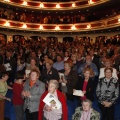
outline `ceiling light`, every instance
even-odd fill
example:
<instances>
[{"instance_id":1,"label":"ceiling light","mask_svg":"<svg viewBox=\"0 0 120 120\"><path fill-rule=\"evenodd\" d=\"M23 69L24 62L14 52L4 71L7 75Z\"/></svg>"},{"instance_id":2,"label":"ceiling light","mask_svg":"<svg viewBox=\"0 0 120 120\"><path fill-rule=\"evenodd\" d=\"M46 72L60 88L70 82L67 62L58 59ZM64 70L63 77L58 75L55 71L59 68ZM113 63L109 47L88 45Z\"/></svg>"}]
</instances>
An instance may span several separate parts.
<instances>
[{"instance_id":1,"label":"ceiling light","mask_svg":"<svg viewBox=\"0 0 120 120\"><path fill-rule=\"evenodd\" d=\"M10 24L7 20L5 24L4 25L4 26L9 27L10 25Z\"/></svg>"},{"instance_id":2,"label":"ceiling light","mask_svg":"<svg viewBox=\"0 0 120 120\"><path fill-rule=\"evenodd\" d=\"M22 28L26 29L27 27L27 25L25 24L23 24Z\"/></svg>"},{"instance_id":3,"label":"ceiling light","mask_svg":"<svg viewBox=\"0 0 120 120\"><path fill-rule=\"evenodd\" d=\"M58 8L60 8L60 4L56 4L56 8L60 9Z\"/></svg>"},{"instance_id":4,"label":"ceiling light","mask_svg":"<svg viewBox=\"0 0 120 120\"><path fill-rule=\"evenodd\" d=\"M42 3L40 3L40 8L44 8L44 4Z\"/></svg>"},{"instance_id":5,"label":"ceiling light","mask_svg":"<svg viewBox=\"0 0 120 120\"><path fill-rule=\"evenodd\" d=\"M39 28L41 30L43 30L43 26L41 24Z\"/></svg>"},{"instance_id":6,"label":"ceiling light","mask_svg":"<svg viewBox=\"0 0 120 120\"><path fill-rule=\"evenodd\" d=\"M26 6L27 4L27 2L25 0L22 4L22 5Z\"/></svg>"},{"instance_id":7,"label":"ceiling light","mask_svg":"<svg viewBox=\"0 0 120 120\"><path fill-rule=\"evenodd\" d=\"M73 4L72 2L72 7L75 7L76 6L75 1Z\"/></svg>"},{"instance_id":8,"label":"ceiling light","mask_svg":"<svg viewBox=\"0 0 120 120\"><path fill-rule=\"evenodd\" d=\"M74 24L71 28L72 30L76 30L76 28Z\"/></svg>"}]
</instances>

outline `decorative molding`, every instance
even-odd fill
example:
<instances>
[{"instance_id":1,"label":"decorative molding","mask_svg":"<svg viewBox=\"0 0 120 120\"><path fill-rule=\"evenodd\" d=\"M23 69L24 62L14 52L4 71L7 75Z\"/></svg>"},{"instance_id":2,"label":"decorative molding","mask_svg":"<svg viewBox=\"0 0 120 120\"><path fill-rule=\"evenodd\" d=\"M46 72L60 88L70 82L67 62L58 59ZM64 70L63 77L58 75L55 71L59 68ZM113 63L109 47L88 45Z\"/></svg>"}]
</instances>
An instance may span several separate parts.
<instances>
[{"instance_id":1,"label":"decorative molding","mask_svg":"<svg viewBox=\"0 0 120 120\"><path fill-rule=\"evenodd\" d=\"M19 30L34 31L50 32L71 32L75 31L73 32L87 31L98 30L105 29L109 28L118 27L120 26L120 15L115 16L110 18L97 21L91 22L71 24L57 24L59 25L53 24L41 24L31 23L27 23L15 21L8 20L4 19L0 19L0 27L2 28L6 28Z\"/></svg>"},{"instance_id":2,"label":"decorative molding","mask_svg":"<svg viewBox=\"0 0 120 120\"><path fill-rule=\"evenodd\" d=\"M1 0L1 2L7 4L20 7L33 9L44 10L72 10L77 9L84 8L97 5L100 4L102 4L109 1L110 0L78 0L71 2L73 1L69 2L41 2L26 0Z\"/></svg>"}]
</instances>

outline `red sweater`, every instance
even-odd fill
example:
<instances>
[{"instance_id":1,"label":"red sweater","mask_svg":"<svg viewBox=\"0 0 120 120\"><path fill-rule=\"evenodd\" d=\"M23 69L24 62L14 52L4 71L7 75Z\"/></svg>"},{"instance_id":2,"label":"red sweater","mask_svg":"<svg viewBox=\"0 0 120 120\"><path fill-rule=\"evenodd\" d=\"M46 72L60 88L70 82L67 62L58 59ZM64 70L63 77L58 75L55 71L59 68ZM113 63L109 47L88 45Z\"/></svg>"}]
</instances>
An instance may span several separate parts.
<instances>
[{"instance_id":1,"label":"red sweater","mask_svg":"<svg viewBox=\"0 0 120 120\"><path fill-rule=\"evenodd\" d=\"M21 94L23 90L23 85L16 83L14 83L13 88L13 96L12 101L14 105L20 105L24 104L24 100L22 98Z\"/></svg>"},{"instance_id":2,"label":"red sweater","mask_svg":"<svg viewBox=\"0 0 120 120\"><path fill-rule=\"evenodd\" d=\"M57 90L57 92L58 98L62 105L62 114L63 112L62 116L62 120L68 120L68 111L66 102L66 98L65 98L64 94ZM43 116L43 110L45 103L44 104L43 100L48 93L48 91L44 92L46 93L42 93L44 94L41 96L39 108L39 113L38 120L42 120Z\"/></svg>"}]
</instances>

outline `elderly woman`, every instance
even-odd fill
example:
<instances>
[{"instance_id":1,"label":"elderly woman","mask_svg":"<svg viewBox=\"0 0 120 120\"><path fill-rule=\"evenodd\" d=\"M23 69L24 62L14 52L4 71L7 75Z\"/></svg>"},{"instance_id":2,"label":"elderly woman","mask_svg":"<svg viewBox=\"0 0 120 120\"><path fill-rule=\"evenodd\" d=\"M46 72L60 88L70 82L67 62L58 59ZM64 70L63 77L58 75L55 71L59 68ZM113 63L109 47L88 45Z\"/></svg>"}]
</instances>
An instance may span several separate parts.
<instances>
[{"instance_id":1,"label":"elderly woman","mask_svg":"<svg viewBox=\"0 0 120 120\"><path fill-rule=\"evenodd\" d=\"M112 61L110 59L106 59L104 63L104 65L105 67L100 69L100 73L99 78L105 77L104 71L106 67L112 67ZM111 69L113 69L112 76L114 78L118 79L117 72L118 71L114 68Z\"/></svg>"},{"instance_id":2,"label":"elderly woman","mask_svg":"<svg viewBox=\"0 0 120 120\"><path fill-rule=\"evenodd\" d=\"M68 120L67 110L67 106L66 101L64 94L57 90L59 86L59 84L57 80L50 80L48 84L48 91L45 92L42 96L40 100L39 111L39 116L38 120ZM61 108L57 109L53 109L52 106L49 106L44 103L43 100L46 96L48 93L49 93L56 96L56 98L60 101L61 105Z\"/></svg>"},{"instance_id":3,"label":"elderly woman","mask_svg":"<svg viewBox=\"0 0 120 120\"><path fill-rule=\"evenodd\" d=\"M35 68L31 70L29 80L26 81L23 89L22 95L25 100L24 105L24 110L26 114L26 120L38 120L38 113L39 105L39 101L42 95L45 91L45 84L42 82L38 80L40 73L38 70L39 69L35 69Z\"/></svg>"},{"instance_id":4,"label":"elderly woman","mask_svg":"<svg viewBox=\"0 0 120 120\"><path fill-rule=\"evenodd\" d=\"M61 86L62 92L66 93L67 99L71 101L74 101L73 90L74 89L75 89L78 79L78 76L77 71L73 70L72 68L73 64L72 61L68 60L69 61L65 61L64 64L64 73L63 71L64 75L63 79L60 79Z\"/></svg>"},{"instance_id":5,"label":"elderly woman","mask_svg":"<svg viewBox=\"0 0 120 120\"><path fill-rule=\"evenodd\" d=\"M112 77L113 69L111 68L105 68L104 73L105 75L106 76L100 79L99 80L96 91L97 96L99 103L99 107L102 113L102 120L114 120L114 109L115 103L119 95L119 85L118 80Z\"/></svg>"},{"instance_id":6,"label":"elderly woman","mask_svg":"<svg viewBox=\"0 0 120 120\"><path fill-rule=\"evenodd\" d=\"M8 86L6 81L7 81L9 77L7 72L3 72L1 73L0 74L0 120L4 120L4 112L5 100L11 101L11 99L6 97L5 96L7 92L8 89L12 89L12 88Z\"/></svg>"},{"instance_id":7,"label":"elderly woman","mask_svg":"<svg viewBox=\"0 0 120 120\"><path fill-rule=\"evenodd\" d=\"M98 112L92 108L92 102L88 99L86 99L82 101L82 107L80 107L76 108L74 115L72 116L72 120L100 120L100 116L99 112Z\"/></svg>"},{"instance_id":8,"label":"elderly woman","mask_svg":"<svg viewBox=\"0 0 120 120\"><path fill-rule=\"evenodd\" d=\"M47 84L51 79L54 79L59 80L59 77L58 72L55 68L51 67L53 66L53 61L49 59L46 63L46 65L45 63L46 67L47 68L43 69L41 79L42 77L42 81Z\"/></svg>"},{"instance_id":9,"label":"elderly woman","mask_svg":"<svg viewBox=\"0 0 120 120\"><path fill-rule=\"evenodd\" d=\"M84 95L85 96L79 98L81 99L79 100L81 104L81 101L86 99L86 98L91 100L92 102L94 99L93 95L94 91L94 79L92 78L94 75L94 73L92 69L90 68L86 68L83 72L84 77L82 77L80 76L76 86L77 90L82 90L82 91Z\"/></svg>"}]
</instances>

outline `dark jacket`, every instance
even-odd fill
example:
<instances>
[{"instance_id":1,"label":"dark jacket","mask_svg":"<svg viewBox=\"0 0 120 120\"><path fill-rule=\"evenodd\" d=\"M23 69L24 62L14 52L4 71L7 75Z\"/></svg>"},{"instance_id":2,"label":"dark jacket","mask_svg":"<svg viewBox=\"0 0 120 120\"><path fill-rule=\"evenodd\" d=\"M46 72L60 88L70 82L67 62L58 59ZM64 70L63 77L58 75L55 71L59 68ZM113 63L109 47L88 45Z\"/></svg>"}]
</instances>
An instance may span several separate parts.
<instances>
[{"instance_id":1,"label":"dark jacket","mask_svg":"<svg viewBox=\"0 0 120 120\"><path fill-rule=\"evenodd\" d=\"M50 81L52 79L59 80L59 78L58 71L54 68L52 67L49 73L47 73L47 69L45 69L47 68L43 69L41 76L41 80L45 83L48 81Z\"/></svg>"},{"instance_id":2,"label":"dark jacket","mask_svg":"<svg viewBox=\"0 0 120 120\"><path fill-rule=\"evenodd\" d=\"M88 81L88 83L86 87L86 94L85 94L87 99L90 99L92 102L94 99L93 95L94 91L94 79L92 78L91 77ZM78 90L82 90L83 88L83 86L85 78L80 76L79 75L79 79L77 83L76 88Z\"/></svg>"}]
</instances>

